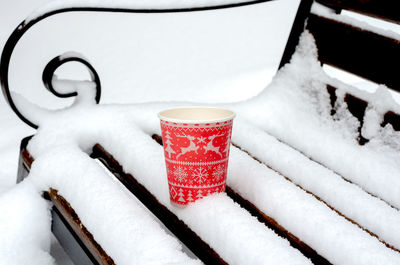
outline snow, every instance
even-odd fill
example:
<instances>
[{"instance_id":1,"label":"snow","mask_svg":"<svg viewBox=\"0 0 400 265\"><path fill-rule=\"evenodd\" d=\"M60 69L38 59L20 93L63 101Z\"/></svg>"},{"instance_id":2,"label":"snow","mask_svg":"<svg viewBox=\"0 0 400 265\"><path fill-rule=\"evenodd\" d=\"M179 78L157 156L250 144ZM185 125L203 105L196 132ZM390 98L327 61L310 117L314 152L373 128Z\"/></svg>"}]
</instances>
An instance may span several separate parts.
<instances>
[{"instance_id":1,"label":"snow","mask_svg":"<svg viewBox=\"0 0 400 265\"><path fill-rule=\"evenodd\" d=\"M101 144L124 166L124 170L131 173L142 184L156 196L158 200L175 213L209 244L230 264L247 264L250 259L252 264L261 264L268 261L272 264L302 264L306 262L297 251L292 250L287 241L278 238L271 230L266 228L223 194L209 200L203 200L185 209L178 209L170 206L162 147L155 142L149 135L139 132L135 132L131 129L129 133L100 140ZM251 246L242 244L242 242L252 242ZM116 137L127 140L116 142ZM264 252L263 249L269 249L269 252Z\"/></svg>"},{"instance_id":2,"label":"snow","mask_svg":"<svg viewBox=\"0 0 400 265\"><path fill-rule=\"evenodd\" d=\"M377 235L386 242L400 250L400 231L397 226L400 222L400 212L391 207L379 199L363 191L360 187L345 180L339 175L315 162L311 160L298 151L279 141L264 131L257 128L242 120L235 123L235 133L233 137L233 143L240 146L244 150L249 152L264 163L282 174L293 182L321 199L335 209L371 232ZM245 137L250 130L253 137ZM261 194L268 194L264 192Z\"/></svg>"},{"instance_id":3,"label":"snow","mask_svg":"<svg viewBox=\"0 0 400 265\"><path fill-rule=\"evenodd\" d=\"M377 158L381 157L392 163L397 156L390 145L381 143L373 146L360 147L356 141L356 127L350 125L359 122L347 112L343 102L338 108L336 119L331 119L329 97L322 87L325 81L331 81L323 73L316 59L316 50L311 36L306 32L291 63L280 72L269 87L259 96L246 102L227 105L237 110L239 119L246 119L251 122L236 121L238 129L233 134L233 141L239 142L256 154L260 154L264 148L269 148L274 159L262 157L298 183L311 191L392 245L399 246L396 225L399 219L399 212L382 201L365 193L361 188L367 187L371 193L376 193L394 205L398 203L396 190L400 187L395 176L399 170L396 163L376 165ZM138 105L113 105L97 106L92 102L88 104L75 104L68 110L59 111L56 117L47 117L41 121L38 133L30 142L29 149L34 157L40 158L55 146L61 146L66 157L67 146L79 145L82 150L90 151L94 143L101 143L123 166L125 171L130 173L165 205L176 214L219 253L227 262L240 264L251 259L254 264L267 260L277 264L276 256L285 256L292 263L303 262L300 255L234 203L223 194L202 200L185 209L177 209L170 205L162 148L149 135L160 132L156 113L176 103L158 103ZM227 182L237 191L332 262L342 264L397 264L400 258L398 253L385 247L379 240L343 218L312 196L239 150L233 148ZM294 145L322 145L324 149L316 148L319 156L326 157L326 148L341 154L346 153L350 163L354 164L363 153L368 152L375 157L366 160L365 169L359 168L346 176L360 186L350 184L333 172L312 161L296 150L285 146L260 129L254 129L255 125L291 140ZM381 171L379 178L356 179L367 171L373 173L385 166L394 166L393 171ZM87 210L82 204L83 198L79 198L78 211L84 214ZM72 171L67 168L60 170L65 161L55 167L59 172ZM336 140L331 143L324 140L327 135ZM79 95L77 102L85 102L84 95ZM58 186L62 193L67 185L63 184ZM262 254L262 249L267 247L272 251ZM255 245L245 246L239 242L250 242ZM71 187L73 194L65 197L79 197ZM248 130L255 137L248 141ZM381 148L378 156L374 151L374 147ZM256 143L261 137L264 145ZM379 114L379 107L371 110ZM94 225L91 229L101 234ZM344 170L351 171L348 165ZM78 161L85 159L72 159Z\"/></svg>"},{"instance_id":4,"label":"snow","mask_svg":"<svg viewBox=\"0 0 400 265\"><path fill-rule=\"evenodd\" d=\"M394 93L398 94L397 92L389 89L384 85L376 85L376 87L373 91L369 92L370 91L361 90L352 86L349 86L335 79L329 80L330 84L335 87L340 88L336 95L343 97L347 93L355 96L365 101L370 102L373 107L375 111L379 112L379 114L383 114L389 111L392 111L398 113L400 112L400 102L395 100L395 95Z\"/></svg>"},{"instance_id":5,"label":"snow","mask_svg":"<svg viewBox=\"0 0 400 265\"><path fill-rule=\"evenodd\" d=\"M57 113L57 118L51 117L42 120L38 133L30 143L29 148L34 157L40 158L55 146L60 146L64 155L51 155L43 160L53 158L50 162L59 173L70 170L66 161L56 162L58 156L68 156L68 146L79 145L81 149L89 151L93 144L99 142L124 166L124 170L134 176L165 205L174 212L230 263L239 263L253 259L254 264L269 259L273 262L278 262L272 257L286 255L287 259L294 259L288 263L302 262L295 251L291 250L287 243L270 243L281 240L224 195L220 195L205 199L185 209L177 209L170 205L162 153L162 148L148 134L159 133L157 112L174 104L168 103L122 106L115 105L97 106L92 104L74 104L71 109ZM327 206L264 166L259 164L245 154L233 148L227 182L248 199L334 263L359 264L381 264L395 264L399 262L399 255L382 244L375 238L330 210ZM371 203L368 207L360 207L360 212L353 213L355 219L394 245L398 245L396 234L390 235L390 228L395 230L399 215L398 211L365 193L358 187L348 183L332 172L309 160L295 150L286 148L285 157L292 154L306 170L303 176L314 170L321 173L315 178L327 175L335 180L331 182L338 190L347 189L356 197L360 196L360 204ZM308 103L307 114L318 112L315 116L311 115L311 127L323 115L327 115L328 111L323 108L329 105L329 99L320 95L313 96L323 99L315 107L316 101L307 101L310 91L305 91L309 94L291 95L294 99L304 98L303 104ZM315 187L318 194L331 200L333 205L342 205L339 210L352 214L351 206L346 205L347 201L336 203L333 193L329 194L329 188ZM238 120L238 136L234 134L233 139L243 142L247 141L246 130L251 126ZM83 215L88 211L82 203L84 199L76 195L76 188L69 188L73 195L65 194L66 198L75 197L80 203L76 206ZM355 135L341 128L332 128L343 137L351 138ZM273 81L291 82L289 74L283 71L280 73L282 80L277 78ZM310 50L312 44L309 37L299 51L304 52ZM379 231L382 225L375 221L386 220L387 230ZM82 158L71 158L70 161L84 161L81 167L91 162ZM382 220L370 215L376 210L384 216ZM58 184L57 186L62 193L68 184ZM244 246L239 242L247 242L251 240L255 245ZM260 254L265 247L272 250L264 255ZM312 61L315 51L304 60ZM270 149L275 151L282 150L282 144L277 147ZM315 137L318 141L321 137L316 129ZM308 67L307 69L319 73L317 68ZM103 233L93 226L96 235ZM43 167L48 171L51 165L46 163ZM310 187L313 180L308 180L305 186ZM304 63L303 58L299 62L294 61L293 65ZM263 115L269 116L268 109L264 109ZM282 170L290 171L287 166L281 166ZM249 128L253 133L257 133L257 129ZM276 86L280 88L277 93L282 93L282 86ZM243 108L241 104L236 104L237 109ZM289 172L291 177L298 172ZM350 140L346 145L354 146ZM224 233L228 227L231 233ZM239 112L245 117L246 111ZM141 132L140 127L149 133ZM133 124L140 124L139 128ZM78 183L83 184L81 178ZM55 172L49 175L54 177ZM82 174L72 173L77 176ZM326 106L322 104L327 101ZM293 119L288 120L293 123Z\"/></svg>"},{"instance_id":6,"label":"snow","mask_svg":"<svg viewBox=\"0 0 400 265\"><path fill-rule=\"evenodd\" d=\"M104 204L118 205L122 208L126 207L117 194L107 195L106 189L111 188L109 183L99 183L98 191L93 183L99 180L100 173L90 168L91 161L88 156L82 153L78 158L78 152L74 153L67 147L79 144L81 149L86 150L96 142L100 143L124 166L124 170L130 173L155 196L158 200L172 211L188 225L230 264L246 264L250 260L255 264L263 264L266 260L273 264L309 264L308 260L303 257L298 251L290 247L289 243L276 235L230 199L224 194L197 203L185 209L176 208L170 204L167 183L162 146L158 144L147 134L138 129L133 122L129 122L132 113L138 112L137 106L81 106L77 105L56 118L51 118L42 123L37 134L28 145L33 156L37 158L34 165L39 161L44 161L40 167L35 166L32 170L32 174L39 176L43 170L50 172L47 177L33 177L41 184L42 189L51 186L56 187L60 192L70 202L90 231L98 237L101 244L112 257L123 255L116 252L122 248L116 248L112 253L115 242L109 235L111 227L101 231L97 223L91 224L91 216L106 212L111 220L106 221L105 217L101 217L103 226L108 223L112 226L112 219L130 210L113 213L112 209L98 210L97 205L101 209L105 208ZM112 227L114 234L126 233L126 229L119 227ZM73 171L80 170L85 173L85 179L80 178L83 173ZM87 196L95 197L97 202L87 199ZM245 247L241 242L253 242ZM48 152L56 147L59 152ZM59 159L60 156L68 158L68 160ZM158 119L156 114L155 119L158 128ZM61 177L68 173L68 178ZM118 218L119 223L125 219ZM94 180L87 176L93 175ZM62 130L56 129L61 127L66 129ZM82 114L77 118L76 113ZM104 118L98 120L99 115ZM120 133L114 134L117 129ZM165 108L165 105L157 108ZM265 248L271 251L265 252ZM73 163L74 167L69 166Z\"/></svg>"},{"instance_id":7,"label":"snow","mask_svg":"<svg viewBox=\"0 0 400 265\"><path fill-rule=\"evenodd\" d=\"M381 129L382 116L388 109L399 113L399 108L385 87L381 87L373 94L359 91L325 75L316 59L316 51L311 36L304 34L297 56L274 79L272 84L256 97L241 103L220 105L237 111L238 118L234 125L233 140L268 165L287 176L291 182L234 148L229 165L228 184L335 264L399 264L399 253L386 248L374 237L329 209L326 205L294 184L310 191L336 209L398 249L399 245L399 217L400 199L399 166L400 135L388 125ZM5 256L7 263L32 264L53 264L49 253L50 240L48 204L39 196L38 190L56 187L72 205L91 232L118 264L126 264L132 256L138 263L151 264L161 261L199 264L182 253L180 244L165 232L132 195L121 191L121 185L108 176L107 172L83 152L89 153L93 144L99 142L123 164L125 171L131 173L163 203L214 248L231 264L309 264L308 260L223 194L207 197L184 209L177 209L170 205L161 146L154 142L149 135L160 132L156 113L165 108L192 104L187 102L147 103L128 105L93 105L93 88L85 84L73 83L79 91L79 96L70 108L51 112L36 107L28 101L17 95L18 104L27 108L27 113L41 126L28 148L36 159L30 176L27 180L6 192L13 184L12 174L17 158L17 144L21 136L33 132L20 125L10 126L17 119L8 112L0 117L5 136L1 143L1 161L0 212L11 212L12 218L0 219L0 264ZM244 99L237 92L250 82L252 87L263 84L268 69L252 68L250 73L217 84L223 88L213 94L203 91L206 96L197 101L207 102L229 102L233 96ZM349 113L343 100L345 92L348 91L373 103L367 109L362 134L371 140L365 146L359 146L356 139L358 121ZM328 82L338 87L335 119L330 116L329 96L322 87ZM172 1L162 3L158 2L135 3L138 8L194 6L194 2ZM182 96L176 87L165 94L158 95L158 99L199 99L199 91ZM65 2L56 1L32 14L31 20L50 8L75 5L78 1ZM147 101L146 90L135 95L137 101ZM170 83L154 79L152 81L163 88ZM195 4L198 5L214 4L214 0ZM14 250L27 249L26 256ZM115 222L123 224L124 229L114 226ZM25 221L21 226L9 221ZM228 90L232 84L238 90ZM71 83L64 82L66 90ZM253 137L247 136L250 129Z\"/></svg>"},{"instance_id":8,"label":"snow","mask_svg":"<svg viewBox=\"0 0 400 265\"><path fill-rule=\"evenodd\" d=\"M101 103L125 103L180 100L213 103L239 101L257 94L269 83L277 68L290 30L291 20L295 14L298 0L281 0L243 7L200 12L171 14L124 14L108 13L99 15L94 12L81 13L75 12L57 15L34 25L19 42L14 52L10 67L10 88L40 106L52 109L68 106L72 100L57 98L42 87L42 71L49 60L66 51L75 50L83 54L95 68L101 78L102 88ZM88 72L78 63L71 62L62 65L66 67L74 64L73 79L79 74ZM62 71L56 73L59 79L66 79L65 75L69 76L69 68L67 74ZM30 46L36 46L35 54L31 52ZM44 37L48 45L42 45ZM183 87L186 93L178 93ZM282 12L285 16L275 16ZM277 28L274 23L280 24Z\"/></svg>"},{"instance_id":9,"label":"snow","mask_svg":"<svg viewBox=\"0 0 400 265\"><path fill-rule=\"evenodd\" d=\"M14 188L4 193L0 194L0 257L0 264L4 265L17 264L38 264L47 265L54 264L53 258L49 255L51 234L50 229L51 221L49 208L50 204L43 199L38 191L30 180L26 180Z\"/></svg>"},{"instance_id":10,"label":"snow","mask_svg":"<svg viewBox=\"0 0 400 265\"><path fill-rule=\"evenodd\" d=\"M333 264L398 264L400 260L399 253L387 248L376 239L332 211L325 205L279 175L234 147L231 151L231 157L228 180L228 184L245 198L252 202L260 209L276 220L279 224L286 228Z\"/></svg>"},{"instance_id":11,"label":"snow","mask_svg":"<svg viewBox=\"0 0 400 265\"><path fill-rule=\"evenodd\" d=\"M93 235L95 239L112 258L116 264L202 264L197 260L192 260L181 251L182 247L175 238L167 234L140 203L130 194L121 192L121 184L109 177L105 171L92 159L75 146L69 145L60 145L47 151L35 160L28 178L38 185L39 190L47 190L51 187L57 189L62 196L66 198L77 213L82 222Z\"/></svg>"},{"instance_id":12,"label":"snow","mask_svg":"<svg viewBox=\"0 0 400 265\"><path fill-rule=\"evenodd\" d=\"M275 233L268 229L253 216L236 204L225 194L219 194L206 197L196 202L186 209L179 212L178 216L183 220L219 253L230 264L313 264L299 252L291 247L288 242L277 236Z\"/></svg>"},{"instance_id":13,"label":"snow","mask_svg":"<svg viewBox=\"0 0 400 265\"><path fill-rule=\"evenodd\" d=\"M272 84L265 89L259 96L235 106L234 110L253 125L262 128L271 135L295 148L314 160L330 168L348 180L358 185L366 191L381 198L398 209L400 208L400 195L398 191L400 184L399 174L400 170L398 145L399 141L398 134L388 125L372 134L372 126L378 122L386 111L392 109L398 110L399 106L395 103L387 89L383 87L376 91L374 97L366 92L358 92L365 95L371 101L369 117L366 123L368 133L372 136L370 143L360 146L357 142L359 121L348 111L344 96L348 89L343 89L344 84L336 85L340 81L331 79L324 73L317 60L315 44L311 35L306 33L302 39L296 55L292 59L291 63L283 68L274 79ZM339 88L336 92L338 99L335 107L336 113L332 118L329 95L324 87L327 82ZM373 121L371 112L376 114ZM380 102L389 103L385 106Z\"/></svg>"},{"instance_id":14,"label":"snow","mask_svg":"<svg viewBox=\"0 0 400 265\"><path fill-rule=\"evenodd\" d=\"M276 71L291 24L291 18L297 9L292 0L281 0L249 8L232 9L214 15L210 12L193 13L185 18L150 16L146 19L141 16L131 16L127 19L119 14L115 17L111 15L106 20L89 14L83 20L79 17L67 17L65 21L62 16L48 23L44 21L29 30L32 34L25 34L13 54L10 71L10 88L16 93L23 95L30 101L45 108L56 109L70 105L74 100L57 98L43 88L41 77L44 65L55 56L71 50L77 50L89 58L91 62L95 59L95 66L103 83L101 103L131 103L136 102L189 100L208 103L238 101L256 94L268 84ZM15 185L19 147L22 138L36 132L17 118L2 97L0 97L0 122L1 126L0 153L0 193ZM53 6L63 3L46 0L16 0L0 9L0 48L14 29L29 13L48 2ZM80 64L69 63L62 65L68 68L67 72L61 71L59 78L74 78L81 73ZM134 32L147 44L132 42L128 45L121 45L129 41L114 42L115 39L126 40L126 32ZM116 47L117 53L111 58L105 56L113 51L108 47ZM226 77L227 59L229 65L234 67ZM190 59L176 62L178 54ZM95 44L88 47L81 47L85 43L94 43L89 39L96 40ZM200 31L209 33L199 36L189 32ZM198 49L193 53L194 44L199 44L204 50ZM249 47L247 51L237 52L239 47ZM163 30L159 35L155 29L161 26ZM105 31L114 33L104 38ZM208 61L215 61L212 69ZM223 42L209 41L222 38ZM222 56L222 60L216 64L216 59ZM220 23L221 20L232 21L229 23ZM98 28L87 21L99 24ZM126 50L139 51L127 54ZM151 5L154 1L147 1L146 5ZM180 34L181 29L189 34ZM164 58L162 65L158 58ZM183 86L187 92L182 94ZM155 42L153 37L161 41ZM43 45L44 39L48 45ZM218 48L212 48L219 43ZM35 52L30 48L35 46ZM159 43L165 44L162 48Z\"/></svg>"}]
</instances>

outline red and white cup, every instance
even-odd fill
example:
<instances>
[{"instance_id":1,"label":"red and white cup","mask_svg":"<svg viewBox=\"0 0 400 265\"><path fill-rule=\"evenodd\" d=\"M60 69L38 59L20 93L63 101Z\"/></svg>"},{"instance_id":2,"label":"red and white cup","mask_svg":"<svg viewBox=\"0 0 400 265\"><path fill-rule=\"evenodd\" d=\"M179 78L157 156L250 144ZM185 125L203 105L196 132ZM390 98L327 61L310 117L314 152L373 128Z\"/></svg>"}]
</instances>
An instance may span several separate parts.
<instances>
[{"instance_id":1,"label":"red and white cup","mask_svg":"<svg viewBox=\"0 0 400 265\"><path fill-rule=\"evenodd\" d=\"M232 124L235 113L229 110L225 109L210 107L181 107L162 111L158 115L161 121L161 127L168 180L170 197L172 203L179 206L184 206L212 193L221 192L225 192L228 161L231 138Z\"/></svg>"}]
</instances>

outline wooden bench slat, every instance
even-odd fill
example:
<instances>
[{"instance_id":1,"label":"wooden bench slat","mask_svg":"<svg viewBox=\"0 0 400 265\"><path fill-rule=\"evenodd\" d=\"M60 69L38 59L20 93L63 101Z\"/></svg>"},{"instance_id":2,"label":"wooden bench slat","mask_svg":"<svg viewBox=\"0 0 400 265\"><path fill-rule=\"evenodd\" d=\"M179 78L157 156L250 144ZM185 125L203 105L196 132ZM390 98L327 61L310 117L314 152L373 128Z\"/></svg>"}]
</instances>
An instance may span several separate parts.
<instances>
[{"instance_id":1,"label":"wooden bench slat","mask_svg":"<svg viewBox=\"0 0 400 265\"><path fill-rule=\"evenodd\" d=\"M111 265L115 264L113 260L96 241L93 235L91 234L80 220L79 216L76 213L67 200L57 193L57 190L51 189L47 194L53 203L56 211L60 214L69 225L69 227L73 230L74 234L89 252L98 264Z\"/></svg>"},{"instance_id":2,"label":"wooden bench slat","mask_svg":"<svg viewBox=\"0 0 400 265\"><path fill-rule=\"evenodd\" d=\"M288 240L291 246L297 249L305 256L310 259L313 263L318 264L322 264L327 265L332 264L326 259L320 255L313 249L308 245L283 227L275 220L263 212L259 210L256 206L241 196L233 189L227 185L226 188L226 192L228 196L258 219L262 223L272 230L277 234L282 237ZM161 145L163 144L162 137L159 135L155 134L151 137Z\"/></svg>"},{"instance_id":3,"label":"wooden bench slat","mask_svg":"<svg viewBox=\"0 0 400 265\"><path fill-rule=\"evenodd\" d=\"M66 219L54 205L51 209L51 218L52 216L51 228L52 232L57 239L60 244L63 248L65 252L70 258L75 265L99 265L99 263L85 246L85 244L80 240L71 227Z\"/></svg>"},{"instance_id":4,"label":"wooden bench slat","mask_svg":"<svg viewBox=\"0 0 400 265\"><path fill-rule=\"evenodd\" d=\"M390 0L337 0L315 0L318 2L333 9L337 10L344 9L367 15L375 17L386 20L392 22L400 24L400 18L399 5L398 1Z\"/></svg>"},{"instance_id":5,"label":"wooden bench slat","mask_svg":"<svg viewBox=\"0 0 400 265\"><path fill-rule=\"evenodd\" d=\"M114 176L133 194L178 238L185 245L201 260L206 264L227 264L218 254L182 221L157 200L153 195L131 175L124 172L122 167L117 160L100 145L96 144L93 148L91 156L93 158L99 159Z\"/></svg>"},{"instance_id":6,"label":"wooden bench slat","mask_svg":"<svg viewBox=\"0 0 400 265\"><path fill-rule=\"evenodd\" d=\"M369 141L361 135L361 129L363 125L363 121L366 109L369 103L366 101L355 96L351 94L347 93L344 99L348 106L350 113L360 121L360 127L358 128L359 134L359 143L362 145ZM400 115L392 111L388 111L388 112L384 114L383 121L381 125L383 127L387 125L387 124L391 124L395 131L400 131ZM330 101L332 109L331 110L331 115L334 115L336 111L335 111L334 107L337 99L336 92L337 88L333 86L328 84L326 88L330 96Z\"/></svg>"},{"instance_id":7,"label":"wooden bench slat","mask_svg":"<svg viewBox=\"0 0 400 265\"><path fill-rule=\"evenodd\" d=\"M369 191L364 187L360 186L360 184L356 183L352 180L340 173L337 168L329 166L329 163L326 163L326 161L320 160L313 157L312 153L302 151L302 150L290 144L286 141L282 139L273 137L278 141L289 147L294 150L301 154L309 160L317 164L339 176L345 181L349 183L357 186L361 189L367 194L380 200L384 202L392 208L396 210L400 211L400 209L388 200L381 197ZM235 144L232 139L232 145L235 146L245 152L251 157L260 163L264 164L264 165L282 175L279 171L277 171L254 156L243 147ZM388 112L387 114L391 114L394 119L400 118L400 115L392 112ZM267 131L264 132L268 133Z\"/></svg>"},{"instance_id":8,"label":"wooden bench slat","mask_svg":"<svg viewBox=\"0 0 400 265\"><path fill-rule=\"evenodd\" d=\"M385 125L389 123L390 124L393 126L394 130L399 131L400 131L400 115L395 113L391 111L389 111L384 115L384 119L382 124L380 125L384 127Z\"/></svg>"},{"instance_id":9,"label":"wooden bench slat","mask_svg":"<svg viewBox=\"0 0 400 265\"><path fill-rule=\"evenodd\" d=\"M256 216L258 217L259 215L264 216L264 221L271 222L276 230L277 233L283 233L290 241L292 244L292 239L296 244L300 244L301 249L305 251L309 251L312 256L316 255L317 264L330 264L329 261L320 256L311 248L305 243L301 241L294 235L281 226L272 218L267 216L255 206L234 192L231 188L227 189L227 194L231 193L236 194L238 201L242 201L242 204L238 202L240 204L246 209ZM231 144L249 155L253 159L269 168L274 171L280 175L288 181L292 183L324 204L330 209L347 220L377 239L387 247L391 249L400 253L400 250L381 239L379 236L367 229L354 220L350 218L341 212L317 195L305 188L299 184L294 183L291 178L287 177L287 176L263 161L249 152L244 148L233 143ZM323 259L318 260L319 256ZM235 201L235 196L233 198ZM329 170L331 169L326 167ZM345 179L346 181L351 182ZM367 193L369 192L363 191Z\"/></svg>"},{"instance_id":10,"label":"wooden bench slat","mask_svg":"<svg viewBox=\"0 0 400 265\"><path fill-rule=\"evenodd\" d=\"M94 264L99 264L110 265L115 264L113 260L96 241L91 233L87 229L81 221L79 217L66 199L58 194L57 190L51 189L48 191L44 192L44 197L53 203L52 214L57 216L74 238L77 243L86 254L88 259ZM22 181L28 174L34 159L26 148L28 143L32 136L23 139L21 143L19 162L18 182ZM58 238L56 232L55 234L57 238L62 241L62 238Z\"/></svg>"},{"instance_id":11,"label":"wooden bench slat","mask_svg":"<svg viewBox=\"0 0 400 265\"><path fill-rule=\"evenodd\" d=\"M96 158L100 160L106 168L139 199L157 217L162 221L164 225L180 239L185 238L185 242L186 246L190 246L192 251L195 255L200 253L200 259L207 264L227 264L222 258L203 241L186 225L164 206L159 203L155 197L140 184L131 175L123 173L122 168L114 158L99 145L93 146L92 158ZM58 215L70 233L70 237L74 238L75 242L67 242L67 244L78 244L81 249L70 249L74 252L67 254L72 254L78 251L87 253L87 257L95 264L111 265L115 264L113 260L96 241L94 237L81 221L79 217L68 201L64 198L55 189L51 189L44 193L45 198L53 202L52 214ZM27 176L34 160L26 148L31 137L25 137L21 143L20 158L20 167L27 172L19 172L18 178L21 182ZM67 240L63 234L62 238L58 238L60 242ZM57 236L60 231L52 231ZM87 264L80 261L76 264Z\"/></svg>"},{"instance_id":12,"label":"wooden bench slat","mask_svg":"<svg viewBox=\"0 0 400 265\"><path fill-rule=\"evenodd\" d=\"M281 236L288 239L291 245L300 250L303 254L311 259L315 264L331 264L326 259L321 256L306 244L300 240L294 235L278 224L275 220L259 210L250 202L239 195L232 189L228 187L227 192L228 196L230 197L255 216L263 223L267 225L267 227L271 228ZM120 181L132 191L128 186L131 186L130 181L135 179L131 176L123 173L122 168L115 159L100 146L96 144L92 156L100 159ZM23 150L22 154L24 158L23 160L26 166L29 167L33 161L33 159L27 150ZM162 143L162 139L159 135L154 137L159 143ZM151 205L153 206L146 205L150 209L154 209L159 212L157 206ZM193 240L193 234L188 237ZM350 221L354 223L351 219L345 218ZM112 263L103 263L100 264L114 264ZM141 185L136 183L133 186ZM148 197L143 200L148 201ZM388 247L392 247L383 242ZM376 236L370 232L368 231L371 235ZM227 264L222 262L219 264ZM171 219L168 216L167 219ZM191 249L196 250L192 247ZM334 210L331 206L330 208Z\"/></svg>"},{"instance_id":13,"label":"wooden bench slat","mask_svg":"<svg viewBox=\"0 0 400 265\"><path fill-rule=\"evenodd\" d=\"M333 264L326 259L322 256L318 254L315 250L308 245L282 226L274 219L258 209L255 205L241 196L230 187L226 186L226 194L242 207L248 211L254 216L262 223L272 230L277 234L282 237L288 240L291 246L297 249L305 256L311 260L314 264L327 265Z\"/></svg>"},{"instance_id":14,"label":"wooden bench slat","mask_svg":"<svg viewBox=\"0 0 400 265\"><path fill-rule=\"evenodd\" d=\"M364 138L362 135L361 131L363 124L363 119L364 117L365 111L369 103L365 101L354 96L350 94L346 94L344 99L348 106L348 109L351 114L359 120L360 124L360 125L358 129L359 144L362 145L368 142L368 139ZM334 109L337 98L336 93L336 88L328 84L327 86L327 90L330 96L331 110L331 115L333 116L336 112L336 110Z\"/></svg>"},{"instance_id":15,"label":"wooden bench slat","mask_svg":"<svg viewBox=\"0 0 400 265\"><path fill-rule=\"evenodd\" d=\"M365 30L340 22L313 14L310 14L307 25L307 29L312 33L316 41L320 62L332 65L377 83L386 85L390 88L395 90L400 91L400 80L398 77L398 70L400 67L400 41L379 35L375 33Z\"/></svg>"}]
</instances>

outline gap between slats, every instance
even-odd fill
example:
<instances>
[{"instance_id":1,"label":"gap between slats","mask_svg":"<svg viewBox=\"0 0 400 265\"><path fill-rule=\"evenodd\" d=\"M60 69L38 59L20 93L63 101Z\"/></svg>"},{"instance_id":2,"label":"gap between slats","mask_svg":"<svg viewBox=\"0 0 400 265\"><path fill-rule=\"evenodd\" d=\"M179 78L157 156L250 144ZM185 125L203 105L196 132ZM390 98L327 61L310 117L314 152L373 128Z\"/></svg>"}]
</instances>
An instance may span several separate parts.
<instances>
[{"instance_id":1,"label":"gap between slats","mask_svg":"<svg viewBox=\"0 0 400 265\"><path fill-rule=\"evenodd\" d=\"M282 237L287 239L292 247L297 249L305 256L310 259L313 263L318 264L331 264L329 261L320 255L313 249L289 231L284 228L285 227L280 226L278 222L261 211L253 204L241 196L237 193L231 188L227 184L226 189L227 195L242 207L248 211L254 216L262 223L272 230L277 234ZM162 146L162 136L153 133L152 138Z\"/></svg>"}]
</instances>

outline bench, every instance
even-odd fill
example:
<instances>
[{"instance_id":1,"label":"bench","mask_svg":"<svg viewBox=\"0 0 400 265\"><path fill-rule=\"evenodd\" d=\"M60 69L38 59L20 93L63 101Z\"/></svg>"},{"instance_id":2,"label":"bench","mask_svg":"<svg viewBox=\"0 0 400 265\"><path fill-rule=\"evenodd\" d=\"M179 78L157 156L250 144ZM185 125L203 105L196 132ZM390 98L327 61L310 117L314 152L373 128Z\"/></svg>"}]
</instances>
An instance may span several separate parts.
<instances>
[{"instance_id":1,"label":"bench","mask_svg":"<svg viewBox=\"0 0 400 265\"><path fill-rule=\"evenodd\" d=\"M267 167L288 186L301 190L292 193L301 196L303 192L329 209L331 215L338 216L355 227L356 231L376 240L393 255L400 255L400 245L395 241L389 242L388 236L373 224L368 227L370 218L351 216L345 207L350 201L344 201L344 206L324 192L330 187L319 187L320 182L315 178L307 181L299 176L315 173L332 177L332 181L323 180L343 188L347 193L338 192L338 196L345 194L360 194L383 209L393 212L394 216L399 215L400 200L375 191L372 184L363 186L350 176L352 172L342 171L338 165L339 157L346 154L337 154L318 146L322 143L309 141L306 136L303 143L284 133L280 127L256 127L257 123L250 114L243 114L243 120L238 120L236 136L232 139L235 157L253 160L255 166L260 164ZM371 30L362 28L341 18L339 14L341 10L351 10L400 24L400 18L391 3L381 2L318 0L317 3L326 7L315 5L311 11L312 1L301 1L279 68L287 71L287 65L294 53L306 21L306 29L314 36L318 52L318 60L323 64L331 65L388 87L393 90L400 91L400 80L396 72L400 59L400 41ZM189 225L162 203L138 177L124 170L124 166L110 150L98 143L94 145L90 154L92 158L97 159L147 208L160 220L167 229L187 247L189 251L206 264L226 264L230 263ZM96 240L96 234L92 234L85 226L71 204L55 189L50 188L43 196L52 201L53 232L76 264L115 264L113 258ZM281 221L279 213L259 207L262 203L256 197L252 197L234 181L226 187L226 195L237 203L267 227L283 238L287 239L292 247L298 250L315 264L350 264L340 259L338 254L327 253L319 240L313 240L326 235L313 235L313 231L303 234L291 224ZM10 37L1 56L0 75L3 92L10 106L19 117L30 126L37 128L37 123L27 118L14 102L8 86L8 73L11 56L14 48L26 31L36 23L58 13L78 11L103 12L148 13L198 12L258 4L264 0L249 3L233 4L222 6L159 10L154 10L122 8L118 9L87 7L62 8L55 11L51 10L21 24ZM340 81L330 79L325 85L330 101L330 114L334 120L338 111L343 111L343 106L359 121L357 129L357 139L360 149L370 141L368 131L364 127L364 118L375 102L368 93L360 92L353 88L346 90L347 86ZM62 94L53 89L53 75L58 67L69 61L77 61L87 66L93 82L97 86L96 103L100 100L100 76L92 65L82 57L72 54L56 57L48 63L43 73L43 81L46 87L57 96L65 97L76 96L75 92ZM28 146L31 137L22 139L17 182L22 181L28 174L35 159L30 153ZM400 114L389 106L382 115L379 126L384 127L390 124L395 131L400 131ZM268 146L275 146L279 152L273 155L286 158L276 161L266 154ZM340 253L345 257L353 257L357 261L359 253L352 253L349 249L347 253ZM162 145L162 140L159 134L153 132L151 136L158 144ZM290 159L296 163L304 163L304 169L296 164L288 168L284 163L290 164ZM246 140L246 131L250 128L254 136ZM265 140L258 148L254 148L261 136ZM236 111L240 114L244 107L239 104ZM240 173L230 173L235 181L239 177L233 176ZM396 137L393 141L398 144L400 140ZM400 188L395 182L393 189ZM398 176L400 172L393 172Z\"/></svg>"}]
</instances>

